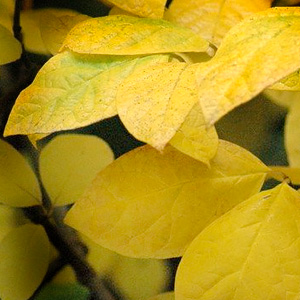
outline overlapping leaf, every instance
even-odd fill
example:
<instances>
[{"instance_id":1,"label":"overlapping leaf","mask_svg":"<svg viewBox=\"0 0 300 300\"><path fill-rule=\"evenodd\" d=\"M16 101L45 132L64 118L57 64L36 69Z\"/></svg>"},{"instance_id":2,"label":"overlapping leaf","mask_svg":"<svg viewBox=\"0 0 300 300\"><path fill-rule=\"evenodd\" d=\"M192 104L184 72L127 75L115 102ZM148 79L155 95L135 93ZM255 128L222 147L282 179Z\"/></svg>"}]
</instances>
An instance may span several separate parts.
<instances>
[{"instance_id":1,"label":"overlapping leaf","mask_svg":"<svg viewBox=\"0 0 300 300\"><path fill-rule=\"evenodd\" d=\"M283 299L287 298L296 299L300 297L299 275L300 261L300 237L299 233L300 219L300 194L283 183L272 190L265 191L242 203L207 227L193 242L185 253L181 262L176 276L175 291L176 299L181 300L193 299L198 300L218 299L229 300L240 300Z\"/></svg>"},{"instance_id":2,"label":"overlapping leaf","mask_svg":"<svg viewBox=\"0 0 300 300\"><path fill-rule=\"evenodd\" d=\"M276 104L280 106L282 106L286 108L290 108L293 104L296 101L300 101L300 93L298 92L292 91L288 91L274 90L268 89L264 91L264 95L266 95L268 99L269 99Z\"/></svg>"},{"instance_id":3,"label":"overlapping leaf","mask_svg":"<svg viewBox=\"0 0 300 300\"><path fill-rule=\"evenodd\" d=\"M113 15L109 16L91 19L76 25L68 34L63 44L63 49L69 49L75 52L81 53L92 54L119 55L134 55L160 53L181 52L206 52L208 49L208 43L190 30L164 20L157 20L133 17L129 16Z\"/></svg>"},{"instance_id":4,"label":"overlapping leaf","mask_svg":"<svg viewBox=\"0 0 300 300\"><path fill-rule=\"evenodd\" d=\"M300 70L297 70L297 71L284 78L270 87L270 89L276 90L291 91L299 91L300 89Z\"/></svg>"},{"instance_id":5,"label":"overlapping leaf","mask_svg":"<svg viewBox=\"0 0 300 300\"><path fill-rule=\"evenodd\" d=\"M161 18L163 17L166 0L138 0L140 1L132 0L100 0L105 3L109 5L113 5L131 13L142 17L157 18Z\"/></svg>"},{"instance_id":6,"label":"overlapping leaf","mask_svg":"<svg viewBox=\"0 0 300 300\"><path fill-rule=\"evenodd\" d=\"M295 168L280 166L274 166L270 167L272 171L270 174L274 178L280 180L278 181L289 180L294 184L297 185L300 185L300 168Z\"/></svg>"},{"instance_id":7,"label":"overlapping leaf","mask_svg":"<svg viewBox=\"0 0 300 300\"><path fill-rule=\"evenodd\" d=\"M2 300L12 300L10 299L26 300L31 296L38 287L47 271L49 255L49 242L46 234L44 230L41 226L31 224L27 224L13 230L7 234L0 244L0 255L1 259L0 270L0 296Z\"/></svg>"},{"instance_id":8,"label":"overlapping leaf","mask_svg":"<svg viewBox=\"0 0 300 300\"><path fill-rule=\"evenodd\" d=\"M56 137L48 144L43 149L40 155L40 173L45 188L52 201L52 204L57 206L70 204L76 201L81 195L99 171L100 171L113 161L113 154L107 143L97 137L86 135L71 134L69 135L63 135Z\"/></svg>"},{"instance_id":9,"label":"overlapping leaf","mask_svg":"<svg viewBox=\"0 0 300 300\"><path fill-rule=\"evenodd\" d=\"M188 0L184 1L178 0L173 0L165 15L166 19L187 27L191 29L205 39L218 46L219 46L223 38L230 28L239 23L244 18L252 14L266 9L270 7L272 1L270 0L255 1L239 0L227 0L223 1L217 0Z\"/></svg>"},{"instance_id":10,"label":"overlapping leaf","mask_svg":"<svg viewBox=\"0 0 300 300\"><path fill-rule=\"evenodd\" d=\"M14 61L20 58L22 52L21 45L18 40L14 38L14 37L10 32L10 31L1 25L0 26L0 65L6 64Z\"/></svg>"},{"instance_id":11,"label":"overlapping leaf","mask_svg":"<svg viewBox=\"0 0 300 300\"><path fill-rule=\"evenodd\" d=\"M212 159L210 168L203 164L177 151L170 146L165 149L163 154L148 146L142 147L128 153L118 159L97 175L92 185L82 198L67 212L66 223L86 235L98 244L125 255L135 257L151 257L162 258L180 256L198 233L216 218L240 202L259 191L268 168L244 149L221 140L216 156Z\"/></svg>"},{"instance_id":12,"label":"overlapping leaf","mask_svg":"<svg viewBox=\"0 0 300 300\"><path fill-rule=\"evenodd\" d=\"M22 155L10 145L4 141L0 139L0 202L12 206L21 207L32 206L41 204L41 194L37 178L28 163Z\"/></svg>"},{"instance_id":13,"label":"overlapping leaf","mask_svg":"<svg viewBox=\"0 0 300 300\"><path fill-rule=\"evenodd\" d=\"M46 63L37 75L33 83L26 89L21 92L11 113L5 131L5 135L20 134L46 133L85 126L117 114L115 101L117 89L123 80L136 68L142 67L146 65L150 68L152 64L154 65L158 63L169 61L169 55L157 55L145 57L117 57L81 56L68 52L64 52L55 56Z\"/></svg>"},{"instance_id":14,"label":"overlapping leaf","mask_svg":"<svg viewBox=\"0 0 300 300\"><path fill-rule=\"evenodd\" d=\"M165 292L167 293L163 293L153 297L150 299L148 300L175 300L175 296L174 292Z\"/></svg>"},{"instance_id":15,"label":"overlapping leaf","mask_svg":"<svg viewBox=\"0 0 300 300\"><path fill-rule=\"evenodd\" d=\"M197 75L199 93L198 97L203 109L204 114L208 124L213 124L230 110L239 105L250 100L265 88L277 82L282 78L295 71L300 67L300 24L300 8L292 7L294 8L273 8L257 14L241 22L237 25L227 34L222 43L214 58L207 63L199 64Z\"/></svg>"}]
</instances>

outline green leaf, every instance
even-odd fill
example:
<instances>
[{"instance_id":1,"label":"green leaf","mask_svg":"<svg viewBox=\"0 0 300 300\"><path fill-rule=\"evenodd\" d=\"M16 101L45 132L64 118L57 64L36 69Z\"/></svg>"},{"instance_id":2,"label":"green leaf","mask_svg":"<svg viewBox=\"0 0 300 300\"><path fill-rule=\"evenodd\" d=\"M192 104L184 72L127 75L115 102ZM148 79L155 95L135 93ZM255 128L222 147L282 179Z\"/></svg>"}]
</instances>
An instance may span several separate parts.
<instances>
[{"instance_id":1,"label":"green leaf","mask_svg":"<svg viewBox=\"0 0 300 300\"><path fill-rule=\"evenodd\" d=\"M198 83L199 92L198 97L203 109L203 112L208 124L213 124L223 116L235 107L250 100L267 87L270 86L300 68L300 46L298 48L300 32L300 8L295 7L291 8L273 8L257 14L241 22L229 31L216 54L209 62L200 64L196 74Z\"/></svg>"},{"instance_id":2,"label":"green leaf","mask_svg":"<svg viewBox=\"0 0 300 300\"><path fill-rule=\"evenodd\" d=\"M37 75L33 83L26 89L21 92L11 113L5 131L5 135L43 133L49 133L61 130L72 129L88 125L117 114L115 102L118 87L127 76L136 68L154 65L161 62L168 61L170 57L169 55L157 55L139 58L133 57L89 56L77 55L70 52L65 52L55 56L46 63Z\"/></svg>"},{"instance_id":3,"label":"green leaf","mask_svg":"<svg viewBox=\"0 0 300 300\"><path fill-rule=\"evenodd\" d=\"M96 136L73 134L68 134L55 137L42 149L40 156L40 173L44 185L53 205L58 206L70 204L76 201L83 193L86 188L91 182L99 171L100 171L113 161L113 153L106 142Z\"/></svg>"},{"instance_id":4,"label":"green leaf","mask_svg":"<svg viewBox=\"0 0 300 300\"><path fill-rule=\"evenodd\" d=\"M1 259L0 270L0 296L2 300L26 300L33 294L43 279L48 267L49 259L49 242L46 234L42 226L30 224L26 224L11 231L0 243L0 255Z\"/></svg>"},{"instance_id":5,"label":"green leaf","mask_svg":"<svg viewBox=\"0 0 300 300\"><path fill-rule=\"evenodd\" d=\"M232 27L240 22L246 17L252 14L266 9L270 7L272 1L270 0L251 1L245 0L226 0L222 1L216 0L173 0L168 10L166 11L165 18L170 21L192 29L196 33L213 44L219 46L223 38L229 30Z\"/></svg>"},{"instance_id":6,"label":"green leaf","mask_svg":"<svg viewBox=\"0 0 300 300\"><path fill-rule=\"evenodd\" d=\"M210 169L202 163L187 156L169 146L161 153L148 146L141 147L122 156L97 175L91 186L80 200L76 202L66 216L65 222L100 245L127 256L138 257L169 258L182 255L190 242L194 239L197 234L216 218L230 209L237 204L259 191L269 169L255 157L245 150L233 144L221 140L216 156L212 159Z\"/></svg>"},{"instance_id":7,"label":"green leaf","mask_svg":"<svg viewBox=\"0 0 300 300\"><path fill-rule=\"evenodd\" d=\"M299 232L300 220L300 195L286 184L282 184L271 190L265 191L254 196L237 206L214 222L201 233L192 243L185 253L177 271L175 286L176 299L185 300L206 300L210 299L235 300L292 299L298 299L300 295L300 276L299 272L300 266L300 236Z\"/></svg>"},{"instance_id":8,"label":"green leaf","mask_svg":"<svg viewBox=\"0 0 300 300\"><path fill-rule=\"evenodd\" d=\"M93 54L118 55L134 55L160 53L183 52L206 52L208 49L208 43L190 30L164 20L158 20L119 15L112 15L88 20L77 25L69 32L63 44L63 49L69 49L75 52Z\"/></svg>"},{"instance_id":9,"label":"green leaf","mask_svg":"<svg viewBox=\"0 0 300 300\"><path fill-rule=\"evenodd\" d=\"M10 33L10 31L1 25L0 26L0 65L6 64L14 61L20 58L22 51L21 45L17 39Z\"/></svg>"},{"instance_id":10,"label":"green leaf","mask_svg":"<svg viewBox=\"0 0 300 300\"><path fill-rule=\"evenodd\" d=\"M33 171L23 156L9 144L2 140L0 140L0 202L12 206L21 207L32 206L41 204L41 194L38 181Z\"/></svg>"}]
</instances>

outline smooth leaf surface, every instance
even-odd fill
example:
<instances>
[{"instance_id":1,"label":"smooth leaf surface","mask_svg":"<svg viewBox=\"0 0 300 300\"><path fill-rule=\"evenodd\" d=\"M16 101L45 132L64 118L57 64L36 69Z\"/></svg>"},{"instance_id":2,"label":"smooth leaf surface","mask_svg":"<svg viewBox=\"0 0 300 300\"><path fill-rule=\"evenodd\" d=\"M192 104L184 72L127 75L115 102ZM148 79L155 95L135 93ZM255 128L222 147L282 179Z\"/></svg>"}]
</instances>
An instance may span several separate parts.
<instances>
[{"instance_id":1,"label":"smooth leaf surface","mask_svg":"<svg viewBox=\"0 0 300 300\"><path fill-rule=\"evenodd\" d=\"M109 14L110 15L126 15L133 16L135 15L131 13L120 8L116 6L114 6L110 9Z\"/></svg>"},{"instance_id":2,"label":"smooth leaf surface","mask_svg":"<svg viewBox=\"0 0 300 300\"><path fill-rule=\"evenodd\" d=\"M10 31L1 25L0 26L0 65L6 64L14 61L20 58L22 51L20 42L16 39L14 37L10 32Z\"/></svg>"},{"instance_id":3,"label":"smooth leaf surface","mask_svg":"<svg viewBox=\"0 0 300 300\"><path fill-rule=\"evenodd\" d=\"M300 185L300 168L295 168L280 166L271 166L271 171L272 169L271 175L273 175L272 177L279 180L280 181L282 181L286 179L290 180L293 183L291 184Z\"/></svg>"},{"instance_id":4,"label":"smooth leaf surface","mask_svg":"<svg viewBox=\"0 0 300 300\"><path fill-rule=\"evenodd\" d=\"M75 134L59 135L54 138L45 146L41 152L39 161L41 177L45 188L51 200L53 205L58 206L70 204L76 202L82 195L84 191L98 173L113 161L114 157L113 153L108 144L104 141L96 136Z\"/></svg>"},{"instance_id":5,"label":"smooth leaf surface","mask_svg":"<svg viewBox=\"0 0 300 300\"><path fill-rule=\"evenodd\" d=\"M90 19L75 26L68 34L63 44L63 49L69 49L75 52L91 54L120 55L134 55L160 53L183 52L206 52L208 49L208 42L201 38L191 30L177 25L164 20L156 20L122 15L113 15L104 17Z\"/></svg>"},{"instance_id":6,"label":"smooth leaf surface","mask_svg":"<svg viewBox=\"0 0 300 300\"><path fill-rule=\"evenodd\" d=\"M40 21L40 27L41 37L47 50L53 55L57 54L62 45L65 38L69 31L77 24L90 18L89 16L78 14L80 15L69 15L55 16L49 12L49 13L44 16Z\"/></svg>"},{"instance_id":7,"label":"smooth leaf surface","mask_svg":"<svg viewBox=\"0 0 300 300\"><path fill-rule=\"evenodd\" d=\"M297 71L284 78L270 87L270 89L276 90L289 91L299 91L300 89L300 70L297 70Z\"/></svg>"},{"instance_id":8,"label":"smooth leaf surface","mask_svg":"<svg viewBox=\"0 0 300 300\"><path fill-rule=\"evenodd\" d=\"M0 270L0 296L2 300L26 300L33 294L43 279L48 267L49 251L49 242L46 234L42 226L30 224L26 224L11 231L0 243L0 255L1 259Z\"/></svg>"},{"instance_id":9,"label":"smooth leaf surface","mask_svg":"<svg viewBox=\"0 0 300 300\"><path fill-rule=\"evenodd\" d=\"M199 93L198 97L203 109L204 114L208 124L213 124L223 116L235 107L250 100L264 89L300 68L300 8L294 7L292 8L273 8L257 14L241 22L237 25L227 34L215 56L207 63L200 64L197 73L197 77Z\"/></svg>"},{"instance_id":10,"label":"smooth leaf surface","mask_svg":"<svg viewBox=\"0 0 300 300\"><path fill-rule=\"evenodd\" d=\"M33 171L26 160L21 154L5 141L0 140L0 202L12 206L21 207L32 206L41 204L41 194L38 181Z\"/></svg>"},{"instance_id":11,"label":"smooth leaf surface","mask_svg":"<svg viewBox=\"0 0 300 300\"><path fill-rule=\"evenodd\" d=\"M196 33L213 44L219 46L223 38L230 28L237 24L249 15L266 9L270 7L272 1L268 0L253 1L241 0L226 0L222 1L218 0L188 0L184 1L178 0L173 0L168 10L166 11L165 18L170 21L192 29Z\"/></svg>"},{"instance_id":12,"label":"smooth leaf surface","mask_svg":"<svg viewBox=\"0 0 300 300\"><path fill-rule=\"evenodd\" d=\"M174 292L165 292L167 293L163 293L155 296L148 300L175 300L175 296Z\"/></svg>"},{"instance_id":13,"label":"smooth leaf surface","mask_svg":"<svg viewBox=\"0 0 300 300\"><path fill-rule=\"evenodd\" d=\"M167 62L169 59L169 55L157 55L139 58L135 57L89 56L81 56L68 52L64 52L55 56L44 65L37 75L33 83L26 89L21 92L11 113L5 131L5 135L41 133L49 133L61 130L72 129L88 125L117 114L115 100L118 87L127 76L136 68L154 65L161 62Z\"/></svg>"},{"instance_id":14,"label":"smooth leaf surface","mask_svg":"<svg viewBox=\"0 0 300 300\"><path fill-rule=\"evenodd\" d=\"M264 91L264 95L266 95L268 99L269 99L276 104L283 107L288 108L292 106L295 101L300 101L300 93L295 91L288 91L274 90L268 89Z\"/></svg>"},{"instance_id":15,"label":"smooth leaf surface","mask_svg":"<svg viewBox=\"0 0 300 300\"><path fill-rule=\"evenodd\" d=\"M163 17L166 1L167 0L138 0L140 1L132 0L105 0L104 3L118 7L135 15L141 16L142 17L157 18L161 18Z\"/></svg>"},{"instance_id":16,"label":"smooth leaf surface","mask_svg":"<svg viewBox=\"0 0 300 300\"><path fill-rule=\"evenodd\" d=\"M185 253L181 262L176 277L175 290L176 300L206 300L210 299L235 300L288 299L297 299L300 295L300 288L299 284L300 250L299 228L300 222L300 195L286 184L282 184L271 190L265 191L254 196L234 208L229 212L221 217L204 230L192 243Z\"/></svg>"},{"instance_id":17,"label":"smooth leaf surface","mask_svg":"<svg viewBox=\"0 0 300 300\"><path fill-rule=\"evenodd\" d=\"M284 133L284 137L285 147L289 164L291 167L295 167L300 168L300 101L294 101L290 108L289 112L286 118Z\"/></svg>"},{"instance_id":18,"label":"smooth leaf surface","mask_svg":"<svg viewBox=\"0 0 300 300\"><path fill-rule=\"evenodd\" d=\"M67 224L86 235L98 244L127 256L162 258L181 256L188 245L200 231L216 218L224 213L240 202L259 191L269 169L255 157L245 150L228 142L221 141L216 156L212 159L210 168L169 146L161 153L148 146L138 148L122 156L97 175L92 185L80 200L76 202L67 215L65 220Z\"/></svg>"}]
</instances>

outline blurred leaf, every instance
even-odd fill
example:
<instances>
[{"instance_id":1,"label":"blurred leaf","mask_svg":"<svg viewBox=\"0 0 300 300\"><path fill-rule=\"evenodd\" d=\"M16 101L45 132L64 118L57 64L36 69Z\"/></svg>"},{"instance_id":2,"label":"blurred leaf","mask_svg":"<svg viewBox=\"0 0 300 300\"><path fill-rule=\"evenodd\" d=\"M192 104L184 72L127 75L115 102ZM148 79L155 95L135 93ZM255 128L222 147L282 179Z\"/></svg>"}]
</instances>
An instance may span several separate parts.
<instances>
[{"instance_id":1,"label":"blurred leaf","mask_svg":"<svg viewBox=\"0 0 300 300\"><path fill-rule=\"evenodd\" d=\"M12 206L21 207L32 206L41 204L41 194L38 181L33 171L23 156L9 144L1 139L0 141L0 202Z\"/></svg>"},{"instance_id":2,"label":"blurred leaf","mask_svg":"<svg viewBox=\"0 0 300 300\"><path fill-rule=\"evenodd\" d=\"M75 52L91 54L120 55L131 55L178 52L206 52L208 49L208 43L189 29L171 23L164 20L155 20L122 15L113 15L109 16L91 19L76 25L69 33L63 43L63 49L69 49Z\"/></svg>"},{"instance_id":3,"label":"blurred leaf","mask_svg":"<svg viewBox=\"0 0 300 300\"><path fill-rule=\"evenodd\" d=\"M300 168L295 168L280 166L272 166L270 167L272 171L271 173L272 177L280 181L282 181L286 179L289 179L292 183L296 185L300 185Z\"/></svg>"},{"instance_id":4,"label":"blurred leaf","mask_svg":"<svg viewBox=\"0 0 300 300\"><path fill-rule=\"evenodd\" d=\"M108 144L104 141L96 136L75 134L59 135L53 139L42 149L40 156L40 172L43 183L53 205L58 206L70 204L75 202L80 198L87 187L95 177L97 173L103 169L113 161L114 157L113 153Z\"/></svg>"},{"instance_id":5,"label":"blurred leaf","mask_svg":"<svg viewBox=\"0 0 300 300\"><path fill-rule=\"evenodd\" d=\"M113 5L131 13L135 15L138 15L142 17L157 18L162 18L164 13L165 5L167 1L165 0L138 0L140 1L132 0L103 0L105 1L100 0L103 2L108 5Z\"/></svg>"},{"instance_id":6,"label":"blurred leaf","mask_svg":"<svg viewBox=\"0 0 300 300\"><path fill-rule=\"evenodd\" d=\"M141 147L127 153L115 161L98 175L84 195L71 209L68 213L65 220L67 224L86 235L98 244L127 256L162 258L181 256L188 245L200 231L215 219L242 201L259 191L269 169L255 157L245 150L233 144L221 140L216 156L212 159L210 168L200 162L185 155L171 147L166 147L163 154L148 146Z\"/></svg>"},{"instance_id":7,"label":"blurred leaf","mask_svg":"<svg viewBox=\"0 0 300 300\"><path fill-rule=\"evenodd\" d=\"M17 39L10 33L11 32L1 25L0 26L0 65L6 64L14 61L20 58L22 51L21 45Z\"/></svg>"},{"instance_id":8,"label":"blurred leaf","mask_svg":"<svg viewBox=\"0 0 300 300\"><path fill-rule=\"evenodd\" d=\"M50 134L31 134L27 136L32 145L37 149L38 145L37 147L37 142L42 139L48 136Z\"/></svg>"},{"instance_id":9,"label":"blurred leaf","mask_svg":"<svg viewBox=\"0 0 300 300\"><path fill-rule=\"evenodd\" d=\"M297 70L297 71L280 80L280 81L276 83L270 87L269 88L274 90L293 91L300 91L300 70Z\"/></svg>"},{"instance_id":10,"label":"blurred leaf","mask_svg":"<svg viewBox=\"0 0 300 300\"><path fill-rule=\"evenodd\" d=\"M168 292L157 295L153 297L150 297L152 298L148 300L175 300L175 294L172 290L172 292Z\"/></svg>"},{"instance_id":11,"label":"blurred leaf","mask_svg":"<svg viewBox=\"0 0 300 300\"><path fill-rule=\"evenodd\" d=\"M13 300L11 299L25 300L30 297L41 283L48 267L49 247L49 242L46 234L42 226L30 224L26 224L13 230L4 237L0 244L0 255L1 259L0 270L0 296L2 300Z\"/></svg>"},{"instance_id":12,"label":"blurred leaf","mask_svg":"<svg viewBox=\"0 0 300 300\"><path fill-rule=\"evenodd\" d=\"M120 8L116 6L114 6L110 9L109 14L110 15L126 15L133 16L135 15L131 13Z\"/></svg>"},{"instance_id":13,"label":"blurred leaf","mask_svg":"<svg viewBox=\"0 0 300 300\"><path fill-rule=\"evenodd\" d=\"M203 109L204 114L208 124L213 124L231 110L237 106L250 100L264 89L290 74L300 68L300 60L294 58L300 57L300 47L294 45L300 45L299 34L300 36L300 8L294 7L292 8L273 8L257 14L241 22L237 25L227 34L215 56L208 62L200 64L196 74L199 92L198 97Z\"/></svg>"},{"instance_id":14,"label":"blurred leaf","mask_svg":"<svg viewBox=\"0 0 300 300\"><path fill-rule=\"evenodd\" d=\"M77 24L90 18L89 16L78 14L80 15L68 15L56 16L50 13L44 15L40 21L40 25L41 37L47 50L53 55L57 54L62 45L65 38L69 31Z\"/></svg>"},{"instance_id":15,"label":"blurred leaf","mask_svg":"<svg viewBox=\"0 0 300 300\"><path fill-rule=\"evenodd\" d=\"M292 106L294 102L299 100L300 102L300 93L295 91L284 91L267 89L267 90L264 91L264 95L266 95L268 99L269 99L276 104L283 107L288 108Z\"/></svg>"},{"instance_id":16,"label":"blurred leaf","mask_svg":"<svg viewBox=\"0 0 300 300\"><path fill-rule=\"evenodd\" d=\"M78 284L48 284L48 285L44 287L34 299L35 300L75 300L73 299L80 300L88 300L89 298L89 292L87 288Z\"/></svg>"},{"instance_id":17,"label":"blurred leaf","mask_svg":"<svg viewBox=\"0 0 300 300\"><path fill-rule=\"evenodd\" d=\"M226 300L249 300L299 298L300 294L299 280L300 256L300 237L299 233L300 219L300 195L286 184L282 184L271 190L262 192L237 206L214 222L202 232L192 243L185 253L177 271L175 286L176 299L187 300L221 299Z\"/></svg>"},{"instance_id":18,"label":"blurred leaf","mask_svg":"<svg viewBox=\"0 0 300 300\"><path fill-rule=\"evenodd\" d=\"M27 88L21 92L11 113L8 122L6 126L5 135L41 133L49 133L61 130L72 129L88 125L117 114L115 102L118 87L127 76L137 68L154 65L158 63L169 61L170 55L156 55L138 58L139 57L85 56L79 55L69 52L63 52L50 59L42 68L37 75L33 83Z\"/></svg>"},{"instance_id":19,"label":"blurred leaf","mask_svg":"<svg viewBox=\"0 0 300 300\"><path fill-rule=\"evenodd\" d=\"M179 0L173 0L169 8L165 14L165 18L170 21L189 28L206 40L217 46L219 46L223 38L229 30L232 27L240 22L246 17L254 13L270 8L272 0L251 1L245 0L226 0L222 1L216 0L187 0L183 1Z\"/></svg>"}]
</instances>

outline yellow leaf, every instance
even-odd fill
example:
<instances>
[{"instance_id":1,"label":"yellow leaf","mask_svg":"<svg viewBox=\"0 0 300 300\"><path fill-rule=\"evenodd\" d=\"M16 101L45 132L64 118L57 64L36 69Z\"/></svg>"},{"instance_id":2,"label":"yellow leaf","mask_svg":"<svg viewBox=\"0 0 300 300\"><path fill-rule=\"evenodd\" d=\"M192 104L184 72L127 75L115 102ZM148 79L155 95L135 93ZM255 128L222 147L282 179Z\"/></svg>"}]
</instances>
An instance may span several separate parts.
<instances>
[{"instance_id":1,"label":"yellow leaf","mask_svg":"<svg viewBox=\"0 0 300 300\"><path fill-rule=\"evenodd\" d=\"M37 142L42 139L48 136L48 134L31 134L27 136L32 145L37 149L38 147Z\"/></svg>"},{"instance_id":2,"label":"yellow leaf","mask_svg":"<svg viewBox=\"0 0 300 300\"><path fill-rule=\"evenodd\" d=\"M40 156L40 172L43 184L50 198L53 205L58 206L70 204L76 201L81 197L84 191L94 178L98 172L105 168L109 164L113 161L113 153L106 142L95 136L75 134L69 134L67 135L61 135L54 138L42 149Z\"/></svg>"},{"instance_id":3,"label":"yellow leaf","mask_svg":"<svg viewBox=\"0 0 300 300\"><path fill-rule=\"evenodd\" d=\"M38 181L33 171L23 156L9 144L2 140L0 140L0 202L12 206L21 207L32 206L41 204L41 194Z\"/></svg>"},{"instance_id":4,"label":"yellow leaf","mask_svg":"<svg viewBox=\"0 0 300 300\"><path fill-rule=\"evenodd\" d=\"M161 18L163 17L166 1L167 0L138 0L140 1L132 0L103 0L105 1L100 0L106 4L110 5L114 5L118 7L135 15L138 15L142 17L157 18Z\"/></svg>"},{"instance_id":5,"label":"yellow leaf","mask_svg":"<svg viewBox=\"0 0 300 300\"><path fill-rule=\"evenodd\" d=\"M167 293L163 293L155 296L148 300L175 300L175 296L174 292L165 292Z\"/></svg>"},{"instance_id":6,"label":"yellow leaf","mask_svg":"<svg viewBox=\"0 0 300 300\"><path fill-rule=\"evenodd\" d=\"M228 112L237 106L250 100L267 87L271 85L300 68L300 48L300 8L295 7L291 8L274 8L258 13L236 25L225 37L216 55L209 62L200 64L197 71L197 77L199 93L198 97L203 109L204 114L208 124L213 124Z\"/></svg>"},{"instance_id":7,"label":"yellow leaf","mask_svg":"<svg viewBox=\"0 0 300 300\"><path fill-rule=\"evenodd\" d=\"M206 127L202 109L198 103L196 103L189 113L184 122L170 141L171 145L180 151L194 158L207 164L209 164L210 159L213 158L216 153L218 145L218 136L214 126L208 128Z\"/></svg>"},{"instance_id":8,"label":"yellow leaf","mask_svg":"<svg viewBox=\"0 0 300 300\"><path fill-rule=\"evenodd\" d=\"M295 91L288 91L274 90L268 89L264 91L264 95L266 95L268 99L269 99L276 104L283 107L288 108L292 106L295 101L300 101L300 93Z\"/></svg>"},{"instance_id":9,"label":"yellow leaf","mask_svg":"<svg viewBox=\"0 0 300 300\"><path fill-rule=\"evenodd\" d=\"M49 242L46 234L42 226L30 224L26 224L11 231L0 243L0 255L1 259L0 270L0 296L2 300L26 300L32 295L42 281L48 267L49 247Z\"/></svg>"},{"instance_id":10,"label":"yellow leaf","mask_svg":"<svg viewBox=\"0 0 300 300\"><path fill-rule=\"evenodd\" d=\"M57 54L62 45L65 38L69 31L77 24L90 18L89 16L78 14L80 15L69 15L55 16L49 12L43 16L40 21L40 25L41 37L47 50L53 55Z\"/></svg>"},{"instance_id":11,"label":"yellow leaf","mask_svg":"<svg viewBox=\"0 0 300 300\"><path fill-rule=\"evenodd\" d=\"M289 75L281 80L270 87L270 89L276 90L291 91L299 91L300 89L300 70L297 70L297 71Z\"/></svg>"},{"instance_id":12,"label":"yellow leaf","mask_svg":"<svg viewBox=\"0 0 300 300\"><path fill-rule=\"evenodd\" d=\"M113 6L109 12L109 15L126 15L133 16L135 15L131 13L120 8L116 6Z\"/></svg>"},{"instance_id":13,"label":"yellow leaf","mask_svg":"<svg viewBox=\"0 0 300 300\"><path fill-rule=\"evenodd\" d=\"M21 45L18 40L14 38L14 37L10 32L10 31L1 25L0 26L0 65L6 64L14 61L20 58L22 51Z\"/></svg>"},{"instance_id":14,"label":"yellow leaf","mask_svg":"<svg viewBox=\"0 0 300 300\"><path fill-rule=\"evenodd\" d=\"M290 166L293 167L300 168L300 101L294 101L291 106L288 114L286 118L286 120L284 132L284 139L287 156L288 161Z\"/></svg>"},{"instance_id":15,"label":"yellow leaf","mask_svg":"<svg viewBox=\"0 0 300 300\"><path fill-rule=\"evenodd\" d=\"M24 214L22 213L21 209L15 208L0 204L0 244L2 240L11 230L12 230L19 226L29 222L29 220L25 218Z\"/></svg>"},{"instance_id":16,"label":"yellow leaf","mask_svg":"<svg viewBox=\"0 0 300 300\"><path fill-rule=\"evenodd\" d=\"M254 13L270 8L271 0L250 1L244 0L184 0L186 1L178 0L173 0L168 10L166 11L165 18L173 22L189 28L206 40L217 46L219 46L223 38L229 30L232 27L240 22L246 17Z\"/></svg>"},{"instance_id":17,"label":"yellow leaf","mask_svg":"<svg viewBox=\"0 0 300 300\"><path fill-rule=\"evenodd\" d=\"M66 216L66 223L87 236L98 244L127 256L138 257L168 258L182 255L188 245L198 233L216 218L230 209L237 204L259 191L269 169L255 157L245 150L229 142L221 141L216 156L212 159L210 168L169 146L165 148L163 155L149 146L141 147L125 154L99 173L88 190L80 200L76 202Z\"/></svg>"},{"instance_id":18,"label":"yellow leaf","mask_svg":"<svg viewBox=\"0 0 300 300\"><path fill-rule=\"evenodd\" d=\"M157 55L138 58L139 57L83 56L68 52L63 52L50 59L42 68L37 75L33 83L26 89L21 92L12 111L5 129L5 135L43 133L50 133L56 131L76 128L88 125L117 114L115 103L115 99L118 87L121 83L134 69L144 65L150 68L152 64L155 64L169 60L170 55Z\"/></svg>"},{"instance_id":19,"label":"yellow leaf","mask_svg":"<svg viewBox=\"0 0 300 300\"><path fill-rule=\"evenodd\" d=\"M271 170L272 170L270 174L273 178L277 179L280 181L286 180L290 180L293 184L298 185L300 185L300 168L295 168L280 166L270 166Z\"/></svg>"},{"instance_id":20,"label":"yellow leaf","mask_svg":"<svg viewBox=\"0 0 300 300\"><path fill-rule=\"evenodd\" d=\"M271 190L265 191L254 196L237 206L213 223L203 231L199 235L192 243L185 253L177 271L175 286L176 300L211 300L216 299L229 300L298 299L300 295L299 275L300 261L300 237L299 233L300 219L300 195L284 183Z\"/></svg>"},{"instance_id":21,"label":"yellow leaf","mask_svg":"<svg viewBox=\"0 0 300 300\"><path fill-rule=\"evenodd\" d=\"M69 49L75 52L81 53L94 54L119 55L134 55L160 53L183 52L206 52L208 49L208 43L188 28L182 27L164 20L155 20L122 15L112 15L88 20L76 25L68 34L63 44L63 49Z\"/></svg>"}]
</instances>

